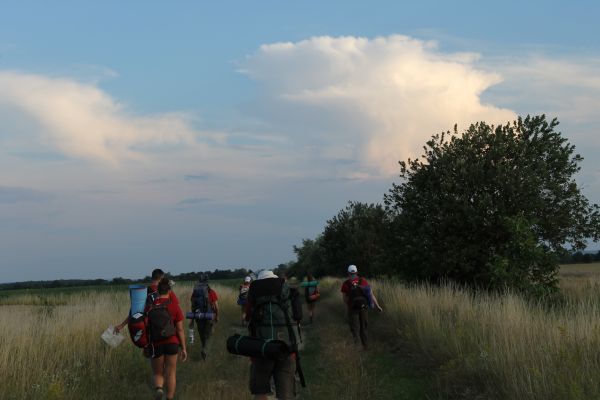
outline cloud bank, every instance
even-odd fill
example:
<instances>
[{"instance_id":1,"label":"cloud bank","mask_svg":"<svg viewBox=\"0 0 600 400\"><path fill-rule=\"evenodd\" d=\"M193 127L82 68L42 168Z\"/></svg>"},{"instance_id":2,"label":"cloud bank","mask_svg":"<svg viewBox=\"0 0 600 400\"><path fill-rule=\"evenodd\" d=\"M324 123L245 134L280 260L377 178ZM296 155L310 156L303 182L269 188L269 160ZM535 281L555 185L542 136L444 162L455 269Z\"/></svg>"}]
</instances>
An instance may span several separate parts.
<instances>
[{"instance_id":1,"label":"cloud bank","mask_svg":"<svg viewBox=\"0 0 600 400\"><path fill-rule=\"evenodd\" d=\"M356 37L317 37L294 43L279 43L264 45L245 60L239 71L264 84L268 95L275 101L289 104L292 108L287 113L303 113L302 108L310 107L312 118L342 121L336 133L334 123L320 133L327 135L320 153L365 160L367 165L385 175L396 174L398 160L418 155L423 144L431 135L450 128L457 122L462 128L473 122L484 120L490 123L504 123L516 117L513 111L481 102L481 93L502 81L498 74L487 72L476 67L477 55L466 53L442 53L434 43L396 35L371 39ZM296 135L295 140L301 141L315 132ZM350 120L349 126L342 126Z\"/></svg>"},{"instance_id":2,"label":"cloud bank","mask_svg":"<svg viewBox=\"0 0 600 400\"><path fill-rule=\"evenodd\" d=\"M170 146L191 143L194 135L187 118L184 114L167 114L155 116L134 116L127 112L126 107L93 85L81 83L71 79L55 78L32 74L10 71L0 71L0 106L4 105L24 114L35 122L40 136L34 137L34 141L42 140L49 146L67 156L105 162L113 164L125 159L140 159L142 155L140 149L154 149L165 145Z\"/></svg>"}]
</instances>

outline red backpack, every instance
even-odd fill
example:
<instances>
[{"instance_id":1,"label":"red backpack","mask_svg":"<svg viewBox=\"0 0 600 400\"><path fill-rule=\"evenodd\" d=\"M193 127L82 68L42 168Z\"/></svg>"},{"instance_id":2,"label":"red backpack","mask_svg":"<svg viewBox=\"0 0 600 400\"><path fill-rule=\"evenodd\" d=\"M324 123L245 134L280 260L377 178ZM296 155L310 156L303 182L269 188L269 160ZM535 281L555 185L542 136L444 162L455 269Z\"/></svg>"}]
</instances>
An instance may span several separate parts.
<instances>
[{"instance_id":1,"label":"red backpack","mask_svg":"<svg viewBox=\"0 0 600 400\"><path fill-rule=\"evenodd\" d=\"M136 347L145 348L150 344L150 339L148 333L148 321L146 313L139 312L129 316L128 328L132 342ZM151 306L156 298L158 297L158 292L153 290L148 286L147 291L146 306Z\"/></svg>"},{"instance_id":2,"label":"red backpack","mask_svg":"<svg viewBox=\"0 0 600 400\"><path fill-rule=\"evenodd\" d=\"M133 344L140 348L144 348L150 344L147 327L147 321L146 314L138 312L134 314L129 317L128 328L130 335Z\"/></svg>"}]
</instances>

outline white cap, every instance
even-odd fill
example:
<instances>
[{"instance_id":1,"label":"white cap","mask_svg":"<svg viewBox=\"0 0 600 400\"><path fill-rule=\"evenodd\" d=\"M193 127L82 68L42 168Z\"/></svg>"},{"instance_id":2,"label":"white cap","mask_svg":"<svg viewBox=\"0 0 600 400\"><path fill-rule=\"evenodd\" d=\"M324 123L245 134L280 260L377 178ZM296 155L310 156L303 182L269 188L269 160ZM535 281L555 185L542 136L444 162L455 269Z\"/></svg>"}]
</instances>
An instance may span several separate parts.
<instances>
[{"instance_id":1,"label":"white cap","mask_svg":"<svg viewBox=\"0 0 600 400\"><path fill-rule=\"evenodd\" d=\"M252 278L250 276L246 276L244 280L244 282L249 283L251 282Z\"/></svg>"},{"instance_id":2,"label":"white cap","mask_svg":"<svg viewBox=\"0 0 600 400\"><path fill-rule=\"evenodd\" d=\"M347 272L352 274L357 273L357 267L354 265L350 265L347 270L347 271L349 271Z\"/></svg>"},{"instance_id":3,"label":"white cap","mask_svg":"<svg viewBox=\"0 0 600 400\"><path fill-rule=\"evenodd\" d=\"M262 270L258 275L257 279L259 280L273 278L279 278L270 270Z\"/></svg>"}]
</instances>

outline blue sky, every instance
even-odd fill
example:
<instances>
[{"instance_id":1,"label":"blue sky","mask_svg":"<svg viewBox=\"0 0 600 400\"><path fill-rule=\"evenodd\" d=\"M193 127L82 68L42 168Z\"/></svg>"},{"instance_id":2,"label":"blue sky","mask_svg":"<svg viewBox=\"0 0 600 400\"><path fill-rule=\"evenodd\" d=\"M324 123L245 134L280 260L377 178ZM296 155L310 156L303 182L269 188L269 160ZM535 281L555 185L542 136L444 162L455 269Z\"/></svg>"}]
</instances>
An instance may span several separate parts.
<instances>
[{"instance_id":1,"label":"blue sky","mask_svg":"<svg viewBox=\"0 0 600 400\"><path fill-rule=\"evenodd\" d=\"M578 179L591 201L600 203L600 141L597 134L600 100L600 7L593 2L350 2L177 2L71 2L21 2L4 5L0 18L0 246L0 281L146 275L155 265L177 272L219 267L272 266L293 258L292 246L322 230L323 224L350 200L378 202L397 176L396 161L415 155L431 133L481 120L496 123L529 113L545 113L559 118L562 130L586 159Z\"/></svg>"}]
</instances>

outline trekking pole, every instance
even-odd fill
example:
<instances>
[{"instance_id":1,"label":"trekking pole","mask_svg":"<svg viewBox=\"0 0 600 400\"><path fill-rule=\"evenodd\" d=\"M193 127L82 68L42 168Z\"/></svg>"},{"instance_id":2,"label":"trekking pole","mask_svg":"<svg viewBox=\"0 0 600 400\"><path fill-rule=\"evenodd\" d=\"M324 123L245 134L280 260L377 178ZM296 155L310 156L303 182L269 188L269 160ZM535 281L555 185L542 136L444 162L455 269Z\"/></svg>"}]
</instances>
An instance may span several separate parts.
<instances>
[{"instance_id":1,"label":"trekking pole","mask_svg":"<svg viewBox=\"0 0 600 400\"><path fill-rule=\"evenodd\" d=\"M300 343L303 343L302 335L302 331L300 322L298 320L297 324L297 328L300 341Z\"/></svg>"},{"instance_id":2,"label":"trekking pole","mask_svg":"<svg viewBox=\"0 0 600 400\"><path fill-rule=\"evenodd\" d=\"M304 376L301 365L300 360L299 352L297 351L295 355L296 363L296 373L297 373L300 380L301 385L303 388L306 387L305 377Z\"/></svg>"}]
</instances>

